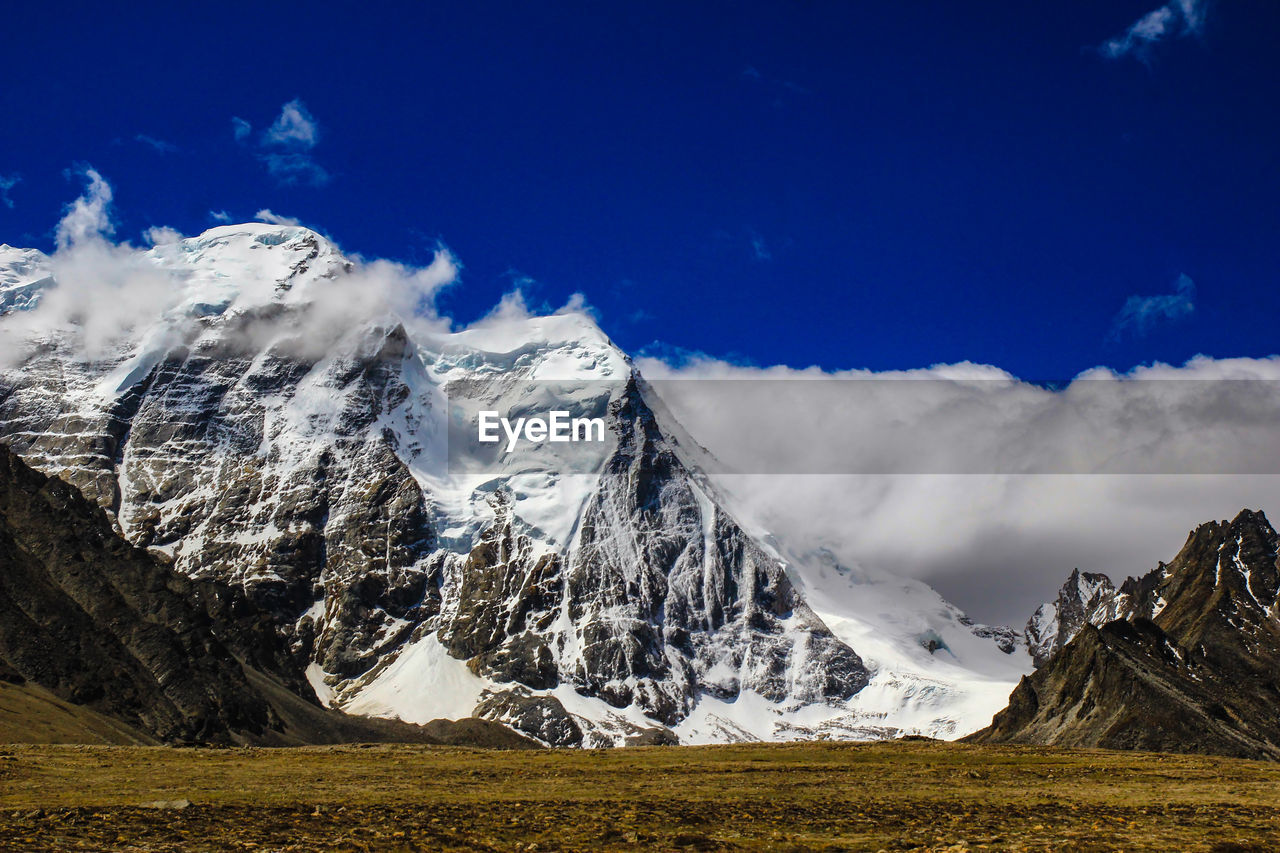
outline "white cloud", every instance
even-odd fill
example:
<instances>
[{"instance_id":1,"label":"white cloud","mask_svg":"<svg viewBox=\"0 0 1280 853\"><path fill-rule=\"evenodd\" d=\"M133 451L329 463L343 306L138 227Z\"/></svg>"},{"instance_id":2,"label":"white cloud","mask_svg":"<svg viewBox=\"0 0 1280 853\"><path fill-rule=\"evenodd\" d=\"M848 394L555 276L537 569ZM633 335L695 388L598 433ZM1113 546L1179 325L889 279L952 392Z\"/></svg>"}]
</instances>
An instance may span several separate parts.
<instances>
[{"instance_id":1,"label":"white cloud","mask_svg":"<svg viewBox=\"0 0 1280 853\"><path fill-rule=\"evenodd\" d=\"M231 118L234 138L238 141L243 141L249 137L252 131L252 127L250 123L245 120L238 117Z\"/></svg>"},{"instance_id":2,"label":"white cloud","mask_svg":"<svg viewBox=\"0 0 1280 853\"><path fill-rule=\"evenodd\" d=\"M271 224L291 226L296 226L300 225L299 220L291 217L283 216L276 214L267 207L258 211L255 215L256 220Z\"/></svg>"},{"instance_id":3,"label":"white cloud","mask_svg":"<svg viewBox=\"0 0 1280 853\"><path fill-rule=\"evenodd\" d=\"M9 363L23 356L26 342L43 340L53 330L71 330L84 358L99 358L121 334L157 319L172 303L174 291L170 277L145 260L144 253L124 243L116 244L110 238L114 231L111 208L113 192L107 181L94 169L86 166L81 173L86 180L84 193L68 206L56 230L56 250L47 260L49 272L57 285L43 290L37 307L4 316L4 333L0 335L0 358ZM168 229L150 229L149 235L167 240Z\"/></svg>"},{"instance_id":4,"label":"white cloud","mask_svg":"<svg viewBox=\"0 0 1280 853\"><path fill-rule=\"evenodd\" d=\"M190 267L178 245L183 236L174 229L156 226L143 232L150 250L112 241L112 188L98 172L85 168L85 192L69 206L57 230L57 249L46 261L53 285L43 290L37 306L0 317L0 361L15 365L55 334L79 357L95 359L118 353L121 343L134 342L140 330L149 330L150 344L187 340L199 317L180 308L191 295ZM249 322L232 343L257 348L275 342L289 351L318 356L337 338L368 323L394 319L423 334L447 330L449 322L438 315L434 303L439 291L457 279L459 265L447 248L440 245L428 266L416 267L380 260L352 259L329 276L304 280L290 301L291 309ZM296 220L263 209L257 217L270 224L299 227ZM274 299L280 292L272 285L261 298Z\"/></svg>"},{"instance_id":5,"label":"white cloud","mask_svg":"<svg viewBox=\"0 0 1280 853\"><path fill-rule=\"evenodd\" d=\"M555 310L554 314L583 314L598 322L600 318L599 312L594 306L590 304L585 294L581 292L573 292L564 305Z\"/></svg>"},{"instance_id":6,"label":"white cloud","mask_svg":"<svg viewBox=\"0 0 1280 853\"><path fill-rule=\"evenodd\" d=\"M1173 293L1147 296L1134 295L1129 297L1113 320L1110 336L1112 340L1118 340L1127 332L1137 335L1144 335L1160 322L1172 321L1194 313L1195 283L1189 276L1183 274L1179 278Z\"/></svg>"},{"instance_id":7,"label":"white cloud","mask_svg":"<svg viewBox=\"0 0 1280 853\"><path fill-rule=\"evenodd\" d=\"M226 224L232 222L232 217L227 211L223 210L214 211L210 210L208 214L209 218L213 221Z\"/></svg>"},{"instance_id":8,"label":"white cloud","mask_svg":"<svg viewBox=\"0 0 1280 853\"><path fill-rule=\"evenodd\" d=\"M1151 11L1141 17L1120 35L1105 42L1101 48L1103 55L1112 59L1133 56L1144 62L1148 60L1152 48L1158 43L1168 38L1200 33L1203 27L1206 9L1206 0L1171 0L1170 2Z\"/></svg>"},{"instance_id":9,"label":"white cloud","mask_svg":"<svg viewBox=\"0 0 1280 853\"><path fill-rule=\"evenodd\" d=\"M1177 6L1189 30L1198 33L1202 30L1208 0L1177 0Z\"/></svg>"},{"instance_id":10,"label":"white cloud","mask_svg":"<svg viewBox=\"0 0 1280 853\"><path fill-rule=\"evenodd\" d=\"M93 167L87 167L81 173L89 181L85 193L69 205L57 228L56 237L57 244L60 249L113 234L114 226L111 220L110 209L113 196L112 188Z\"/></svg>"},{"instance_id":11,"label":"white cloud","mask_svg":"<svg viewBox=\"0 0 1280 853\"><path fill-rule=\"evenodd\" d=\"M846 371L742 366L688 353L682 365L644 356L636 364L681 425L716 458L705 466L747 525L803 549L827 547L846 565L868 565L923 579L980 618L1022 623L1039 602L1050 597L1073 567L1106 572L1118 581L1170 559L1195 524L1231 516L1244 507L1280 510L1280 476L1274 452L1280 427L1280 358L1217 360L1199 357L1180 367L1157 365L1119 374L1106 370L1089 371L1058 391L1026 383L992 366L965 363L898 372Z\"/></svg>"},{"instance_id":12,"label":"white cloud","mask_svg":"<svg viewBox=\"0 0 1280 853\"><path fill-rule=\"evenodd\" d=\"M264 135L264 143L293 148L311 149L318 141L318 126L314 119L300 99L295 99L283 105L280 115Z\"/></svg>"},{"instance_id":13,"label":"white cloud","mask_svg":"<svg viewBox=\"0 0 1280 853\"><path fill-rule=\"evenodd\" d=\"M153 226L146 229L143 233L143 237L145 242L152 246L161 246L170 245L178 242L183 239L183 235L175 229L164 226Z\"/></svg>"},{"instance_id":14,"label":"white cloud","mask_svg":"<svg viewBox=\"0 0 1280 853\"><path fill-rule=\"evenodd\" d=\"M503 294L498 304L473 325L481 327L503 323L526 320L533 315L528 306L523 291L518 288Z\"/></svg>"},{"instance_id":15,"label":"white cloud","mask_svg":"<svg viewBox=\"0 0 1280 853\"><path fill-rule=\"evenodd\" d=\"M9 193L21 180L21 175L14 174L8 176L4 175L0 175L0 201L7 207L11 209L15 206L14 202Z\"/></svg>"}]
</instances>

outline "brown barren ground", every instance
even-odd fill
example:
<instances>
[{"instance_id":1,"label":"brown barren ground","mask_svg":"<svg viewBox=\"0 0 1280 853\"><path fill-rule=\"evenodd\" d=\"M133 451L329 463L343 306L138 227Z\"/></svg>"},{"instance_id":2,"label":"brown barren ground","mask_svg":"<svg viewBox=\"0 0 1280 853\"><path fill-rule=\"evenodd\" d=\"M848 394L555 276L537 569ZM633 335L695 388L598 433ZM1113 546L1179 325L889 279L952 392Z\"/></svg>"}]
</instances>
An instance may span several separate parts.
<instances>
[{"instance_id":1,"label":"brown barren ground","mask_svg":"<svg viewBox=\"0 0 1280 853\"><path fill-rule=\"evenodd\" d=\"M1280 765L1209 757L902 741L876 744L816 744L638 748L603 751L489 751L460 748L389 745L274 749L199 749L115 746L0 746L0 850L261 851L364 850L977 850L1280 850Z\"/></svg>"}]
</instances>

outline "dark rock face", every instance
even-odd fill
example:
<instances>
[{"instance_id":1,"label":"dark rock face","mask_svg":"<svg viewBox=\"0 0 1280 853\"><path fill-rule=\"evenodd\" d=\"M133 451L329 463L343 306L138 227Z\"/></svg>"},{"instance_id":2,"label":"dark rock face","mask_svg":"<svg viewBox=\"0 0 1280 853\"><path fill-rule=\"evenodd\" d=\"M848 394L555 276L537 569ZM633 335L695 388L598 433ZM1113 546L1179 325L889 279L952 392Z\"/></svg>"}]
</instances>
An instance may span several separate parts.
<instances>
[{"instance_id":1,"label":"dark rock face","mask_svg":"<svg viewBox=\"0 0 1280 853\"><path fill-rule=\"evenodd\" d=\"M1009 707L995 717L991 727L971 737L973 741L991 743L1029 743L1067 746L1217 754L1241 757L1280 759L1280 726L1266 708L1280 695L1271 685L1259 692L1218 670L1199 650L1180 649L1151 621L1136 616L1131 620L1117 620L1098 628L1087 624L1076 639L1039 671L1023 679L1010 698Z\"/></svg>"},{"instance_id":2,"label":"dark rock face","mask_svg":"<svg viewBox=\"0 0 1280 853\"><path fill-rule=\"evenodd\" d=\"M703 690L728 700L749 689L773 701L823 702L847 699L867 684L868 672L858 656L834 636L798 597L782 569L706 498L695 493L696 485L664 442L657 424L633 383L609 415L620 440L583 512L578 540L565 556L535 552L533 541L515 531L509 495L499 490L491 501L496 518L457 572L457 593L449 592L436 622L441 643L479 675L537 690L568 683L581 695L600 698L617 709L636 704L662 731L684 719ZM582 733L566 733L555 699L522 699L520 712L512 711L515 693L506 692L481 704L477 712L553 744L583 742Z\"/></svg>"},{"instance_id":3,"label":"dark rock face","mask_svg":"<svg viewBox=\"0 0 1280 853\"><path fill-rule=\"evenodd\" d=\"M110 408L68 415L87 384L102 380L110 365L69 378L55 353L28 363L0 404L0 432L24 458L66 479L114 514L120 529L133 544L172 555L175 567L193 578L214 578L246 588L256 604L273 615L303 666L313 658L328 671L349 678L368 670L385 650L396 648L432 604L422 558L435 544L421 491L393 449L395 439L372 425L407 396L402 376L406 340L403 329L396 327L373 334L348 357L333 359L315 376L315 362L299 357L286 345L257 355L237 349L238 329L219 328L170 351ZM299 425L263 398L313 393L331 399ZM277 438L298 431L324 438L300 447ZM326 618L297 624L319 595ZM244 325L246 318L217 318L222 327Z\"/></svg>"},{"instance_id":4,"label":"dark rock face","mask_svg":"<svg viewBox=\"0 0 1280 853\"><path fill-rule=\"evenodd\" d=\"M1023 635L1007 626L993 626L977 624L967 617L960 617L959 621L968 627L975 636L992 640L1003 653L1011 655L1022 646L1024 639Z\"/></svg>"},{"instance_id":5,"label":"dark rock face","mask_svg":"<svg viewBox=\"0 0 1280 853\"><path fill-rule=\"evenodd\" d=\"M654 719L671 726L688 712L700 684L728 699L746 688L776 702L790 695L802 701L845 700L866 686L868 674L859 657L832 634L800 599L779 564L770 558L706 497L695 494L696 486L663 441L655 420L633 386L612 412L621 441L602 478L602 487L589 503L581 523L579 545L570 557L567 584L570 618L580 627L583 650L573 674L575 684L621 708L635 701ZM620 548L615 531L633 529L633 536ZM716 668L740 674L724 680L711 674ZM789 633L782 622L793 618L801 630Z\"/></svg>"},{"instance_id":6,"label":"dark rock face","mask_svg":"<svg viewBox=\"0 0 1280 853\"><path fill-rule=\"evenodd\" d=\"M1280 719L1274 711L1280 698L1280 569L1279 538L1262 513L1244 510L1231 522L1212 522L1195 529L1174 561L1120 586L1120 617L1097 627L1087 621L1074 638L1016 687L1008 707L995 717L990 727L970 737L979 742L1037 743L1206 753L1280 759Z\"/></svg>"},{"instance_id":7,"label":"dark rock face","mask_svg":"<svg viewBox=\"0 0 1280 853\"><path fill-rule=\"evenodd\" d=\"M228 590L204 586L176 575L114 534L104 513L84 500L72 486L34 472L0 446L0 652L7 669L75 703L90 706L164 740L224 741L265 736L284 727L266 700L251 687L239 659L262 668L301 695L310 693L269 624Z\"/></svg>"},{"instance_id":8,"label":"dark rock face","mask_svg":"<svg viewBox=\"0 0 1280 853\"><path fill-rule=\"evenodd\" d=\"M192 580L177 573L115 533L105 512L68 484L32 470L0 444L0 679L12 684L37 684L60 698L91 709L161 741L282 745L355 741L401 741L478 744L508 748L537 746L500 725L481 720L435 721L424 727L350 717L320 707L310 686L277 631L275 621L239 591L216 582Z\"/></svg>"}]
</instances>

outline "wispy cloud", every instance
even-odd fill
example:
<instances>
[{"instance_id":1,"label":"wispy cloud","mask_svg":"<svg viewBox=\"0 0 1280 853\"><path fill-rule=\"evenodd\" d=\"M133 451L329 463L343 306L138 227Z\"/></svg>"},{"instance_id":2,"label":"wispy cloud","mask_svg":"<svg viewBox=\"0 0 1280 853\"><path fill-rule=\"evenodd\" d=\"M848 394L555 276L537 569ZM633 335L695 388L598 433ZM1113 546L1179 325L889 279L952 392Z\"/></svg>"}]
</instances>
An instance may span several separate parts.
<instances>
[{"instance_id":1,"label":"wispy cloud","mask_svg":"<svg viewBox=\"0 0 1280 853\"><path fill-rule=\"evenodd\" d=\"M210 210L208 214L209 218L213 221L221 223L230 223L232 219L231 215L225 210L220 210L216 211Z\"/></svg>"},{"instance_id":2,"label":"wispy cloud","mask_svg":"<svg viewBox=\"0 0 1280 853\"><path fill-rule=\"evenodd\" d=\"M152 246L161 246L170 245L178 242L183 239L184 235L175 229L165 226L153 226L146 229L143 233L143 237L145 242Z\"/></svg>"},{"instance_id":3,"label":"wispy cloud","mask_svg":"<svg viewBox=\"0 0 1280 853\"><path fill-rule=\"evenodd\" d=\"M295 99L282 106L281 111L273 123L254 140L252 125L247 121L238 117L232 119L233 135L238 142L250 143L257 149L255 155L279 183L287 185L305 184L319 187L329 182L331 175L315 161L311 152L319 141L320 131L318 123L300 99Z\"/></svg>"},{"instance_id":4,"label":"wispy cloud","mask_svg":"<svg viewBox=\"0 0 1280 853\"><path fill-rule=\"evenodd\" d=\"M172 153L178 151L178 146L174 144L164 140L144 134L139 134L134 137L136 142L149 146L158 153L163 154Z\"/></svg>"},{"instance_id":5,"label":"wispy cloud","mask_svg":"<svg viewBox=\"0 0 1280 853\"><path fill-rule=\"evenodd\" d=\"M77 173L87 180L86 191L67 207L63 219L59 222L56 233L56 240L59 250L114 234L114 229L110 210L113 197L112 188L96 169L86 166Z\"/></svg>"},{"instance_id":6,"label":"wispy cloud","mask_svg":"<svg viewBox=\"0 0 1280 853\"><path fill-rule=\"evenodd\" d=\"M1195 283L1189 276L1183 274L1179 278L1173 293L1145 296L1131 295L1113 320L1109 339L1118 340L1127 332L1137 336L1144 335L1160 322L1175 320L1194 313Z\"/></svg>"},{"instance_id":7,"label":"wispy cloud","mask_svg":"<svg viewBox=\"0 0 1280 853\"><path fill-rule=\"evenodd\" d=\"M0 201L8 208L13 209L15 204L9 193L15 185L21 181L21 176L17 174L11 175L0 175Z\"/></svg>"},{"instance_id":8,"label":"wispy cloud","mask_svg":"<svg viewBox=\"0 0 1280 853\"><path fill-rule=\"evenodd\" d=\"M280 114L270 128L266 131L265 140L266 144L311 149L317 143L319 130L315 120L300 99L294 99L283 106Z\"/></svg>"},{"instance_id":9,"label":"wispy cloud","mask_svg":"<svg viewBox=\"0 0 1280 853\"><path fill-rule=\"evenodd\" d=\"M160 226L149 228L141 236L152 248L114 241L112 188L98 171L86 166L72 176L85 182L80 197L67 206L57 228L57 249L42 259L42 271L56 283L41 290L39 300L27 309L0 316L0 365L19 365L54 334L77 357L102 358L137 331L150 328L148 342L182 342L205 317L202 309L193 313L181 307L192 292L188 267L173 244L183 236L173 229ZM285 313L261 317L233 335L228 342L256 350L270 342L315 358L336 340L361 325L396 318L412 330L433 334L450 326L435 310L435 296L456 279L459 266L447 248L440 245L427 266L412 266L384 260L343 259L336 245L329 275L318 275L304 285L306 296ZM260 215L266 220L283 224L293 221L264 210ZM252 297L270 299L273 288ZM252 290L251 282L237 282L247 290Z\"/></svg>"},{"instance_id":10,"label":"wispy cloud","mask_svg":"<svg viewBox=\"0 0 1280 853\"><path fill-rule=\"evenodd\" d=\"M265 208L258 211L255 215L255 219L262 222L278 225L295 226L300 225L300 221L295 218L279 215L269 209Z\"/></svg>"},{"instance_id":11,"label":"wispy cloud","mask_svg":"<svg viewBox=\"0 0 1280 853\"><path fill-rule=\"evenodd\" d=\"M768 246L763 237L752 229L748 229L752 250L753 256L756 261L767 261L772 260L772 254Z\"/></svg>"},{"instance_id":12,"label":"wispy cloud","mask_svg":"<svg viewBox=\"0 0 1280 853\"><path fill-rule=\"evenodd\" d=\"M1102 54L1111 59L1119 59L1131 55L1143 62L1147 62L1155 45L1169 38L1200 33L1203 27L1207 5L1205 0L1171 0L1166 4L1148 12L1131 25L1120 35L1106 41L1101 47Z\"/></svg>"}]
</instances>

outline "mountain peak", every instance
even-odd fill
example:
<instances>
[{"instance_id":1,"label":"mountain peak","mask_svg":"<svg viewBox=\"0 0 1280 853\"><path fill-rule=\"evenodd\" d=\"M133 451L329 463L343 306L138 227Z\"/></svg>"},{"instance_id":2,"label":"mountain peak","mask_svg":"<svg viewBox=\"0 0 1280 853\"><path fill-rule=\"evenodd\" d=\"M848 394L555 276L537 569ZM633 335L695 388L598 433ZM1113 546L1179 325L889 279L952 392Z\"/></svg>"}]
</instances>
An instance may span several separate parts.
<instances>
[{"instance_id":1,"label":"mountain peak","mask_svg":"<svg viewBox=\"0 0 1280 853\"><path fill-rule=\"evenodd\" d=\"M1241 510L1234 519L1230 522L1229 527L1233 529L1252 529L1264 535L1274 535L1275 531L1265 514L1262 510L1251 510L1246 508Z\"/></svg>"},{"instance_id":2,"label":"mountain peak","mask_svg":"<svg viewBox=\"0 0 1280 853\"><path fill-rule=\"evenodd\" d=\"M1037 666L1042 665L1056 651L1071 640L1085 625L1100 624L1114 617L1122 601L1109 577L1100 573L1082 572L1077 566L1060 589L1055 600L1041 605L1028 622L1026 628L1028 650Z\"/></svg>"},{"instance_id":3,"label":"mountain peak","mask_svg":"<svg viewBox=\"0 0 1280 853\"><path fill-rule=\"evenodd\" d=\"M205 281L222 285L231 284L242 290L247 286L265 284L280 285L302 273L311 272L313 277L329 277L354 268L353 262L344 255L336 244L317 232L299 225L270 223L243 223L214 227L194 237L157 245L146 254L161 267L181 275L194 284Z\"/></svg>"},{"instance_id":4,"label":"mountain peak","mask_svg":"<svg viewBox=\"0 0 1280 853\"><path fill-rule=\"evenodd\" d=\"M1227 642L1248 626L1254 628L1270 620L1280 589L1280 573L1277 568L1279 538L1262 512L1245 509L1231 521L1213 521L1196 527L1173 561L1132 584L1134 611L1152 618L1181 643L1193 646L1218 633Z\"/></svg>"},{"instance_id":5,"label":"mountain peak","mask_svg":"<svg viewBox=\"0 0 1280 853\"><path fill-rule=\"evenodd\" d=\"M1276 670L1280 660L1280 539L1262 512L1245 509L1232 520L1212 521L1194 528L1176 557L1141 577L1125 580L1110 609L1094 611L1082 624L1054 621L1050 657L1036 657L1037 671L1020 683L1009 704L975 740L1219 753L1276 758L1280 733L1275 724ZM1083 578L1075 571L1056 604L1042 605L1027 630L1063 604L1063 596Z\"/></svg>"},{"instance_id":6,"label":"mountain peak","mask_svg":"<svg viewBox=\"0 0 1280 853\"><path fill-rule=\"evenodd\" d=\"M311 229L295 223L276 223L255 221L213 227L193 237L185 238L179 242L194 244L206 244L219 241L250 240L265 246L278 246L294 241L311 239L332 244L326 237Z\"/></svg>"}]
</instances>

